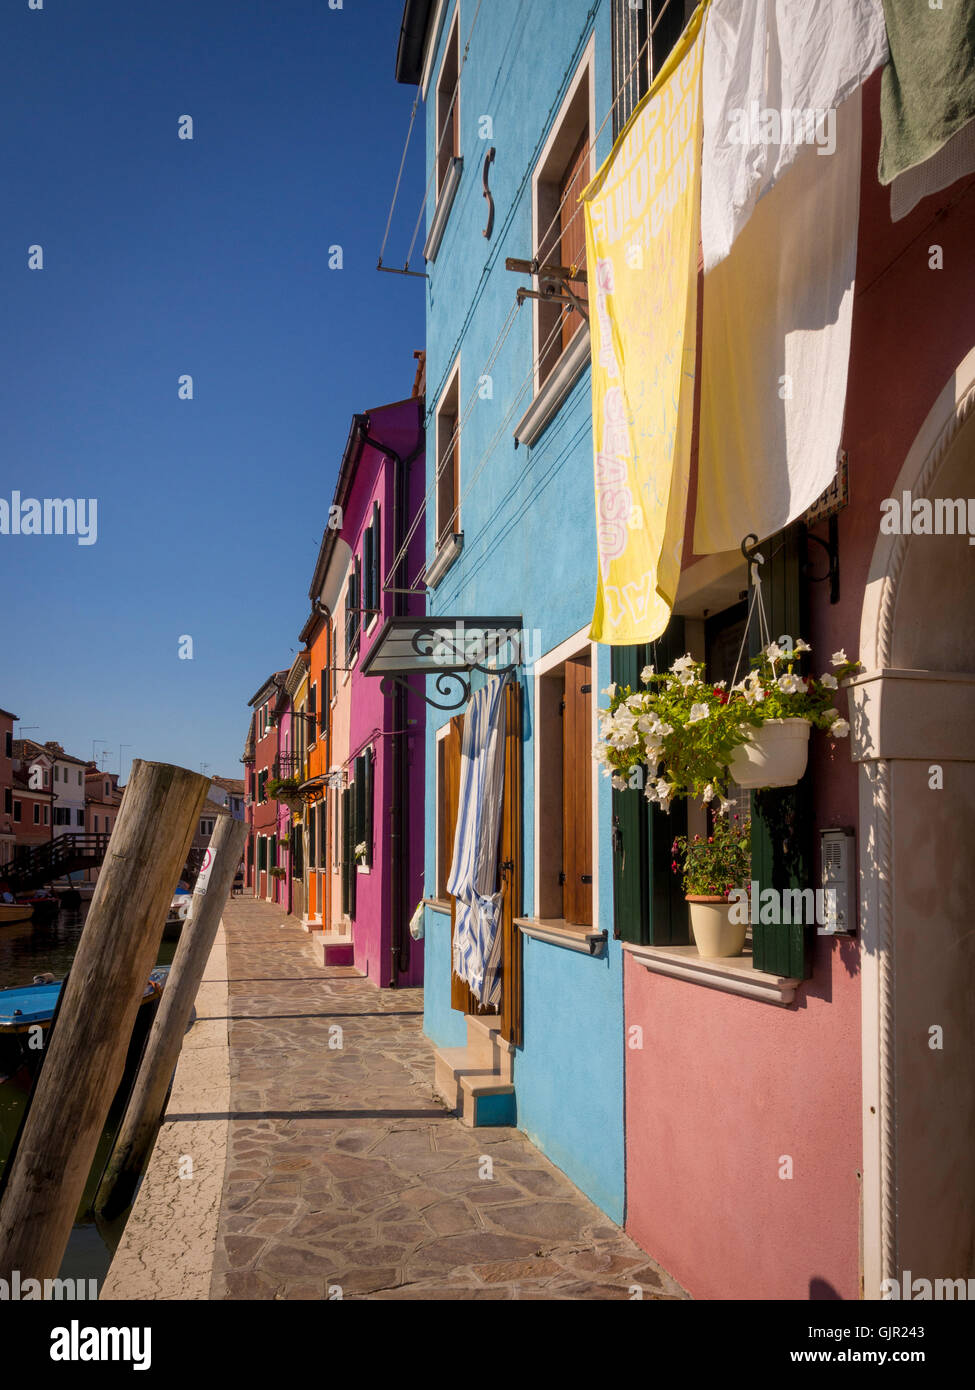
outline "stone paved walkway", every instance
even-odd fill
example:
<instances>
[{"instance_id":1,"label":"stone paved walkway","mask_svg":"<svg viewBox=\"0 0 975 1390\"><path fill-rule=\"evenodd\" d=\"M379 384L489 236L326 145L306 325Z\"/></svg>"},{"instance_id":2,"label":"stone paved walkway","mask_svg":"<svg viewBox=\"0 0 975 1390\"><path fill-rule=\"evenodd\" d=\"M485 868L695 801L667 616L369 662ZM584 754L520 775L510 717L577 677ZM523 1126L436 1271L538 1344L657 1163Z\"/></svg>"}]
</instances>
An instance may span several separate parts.
<instances>
[{"instance_id":1,"label":"stone paved walkway","mask_svg":"<svg viewBox=\"0 0 975 1390\"><path fill-rule=\"evenodd\" d=\"M487 1299L627 1299L638 1284L645 1299L682 1298L684 1292L519 1132L505 1128L468 1130L433 1095L433 1050L422 1032L422 990L380 991L348 967L316 967L307 935L278 909L248 898L232 899L224 915L229 979L230 1109L227 1162L210 1293L217 1299Z\"/></svg>"}]
</instances>

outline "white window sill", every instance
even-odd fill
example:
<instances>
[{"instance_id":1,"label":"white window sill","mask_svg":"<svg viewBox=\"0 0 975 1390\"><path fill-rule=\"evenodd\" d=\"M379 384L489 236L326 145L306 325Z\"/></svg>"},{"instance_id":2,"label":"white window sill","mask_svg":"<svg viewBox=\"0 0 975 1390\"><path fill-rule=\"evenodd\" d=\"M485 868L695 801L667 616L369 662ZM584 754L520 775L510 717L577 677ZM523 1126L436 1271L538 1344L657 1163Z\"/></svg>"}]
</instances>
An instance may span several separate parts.
<instances>
[{"instance_id":1,"label":"white window sill","mask_svg":"<svg viewBox=\"0 0 975 1390\"><path fill-rule=\"evenodd\" d=\"M434 560L424 574L424 584L429 589L435 589L459 556L463 548L464 538L463 532L455 532L443 540L438 547Z\"/></svg>"},{"instance_id":2,"label":"white window sill","mask_svg":"<svg viewBox=\"0 0 975 1390\"><path fill-rule=\"evenodd\" d=\"M568 924L562 919L515 918L515 924L524 936L592 956L602 955L606 948L607 934L589 927Z\"/></svg>"},{"instance_id":3,"label":"white window sill","mask_svg":"<svg viewBox=\"0 0 975 1390\"><path fill-rule=\"evenodd\" d=\"M452 159L439 194L423 251L424 258L428 263L436 260L459 184L463 168L463 158L455 155Z\"/></svg>"},{"instance_id":4,"label":"white window sill","mask_svg":"<svg viewBox=\"0 0 975 1390\"><path fill-rule=\"evenodd\" d=\"M576 333L515 428L514 437L519 444L531 447L555 416L591 359L591 345L588 324L584 324Z\"/></svg>"},{"instance_id":5,"label":"white window sill","mask_svg":"<svg viewBox=\"0 0 975 1390\"><path fill-rule=\"evenodd\" d=\"M707 959L700 957L694 945L660 947L624 942L622 948L649 971L703 986L781 1006L793 1004L800 979L780 976L758 970L753 967L751 951L747 946L741 956Z\"/></svg>"}]
</instances>

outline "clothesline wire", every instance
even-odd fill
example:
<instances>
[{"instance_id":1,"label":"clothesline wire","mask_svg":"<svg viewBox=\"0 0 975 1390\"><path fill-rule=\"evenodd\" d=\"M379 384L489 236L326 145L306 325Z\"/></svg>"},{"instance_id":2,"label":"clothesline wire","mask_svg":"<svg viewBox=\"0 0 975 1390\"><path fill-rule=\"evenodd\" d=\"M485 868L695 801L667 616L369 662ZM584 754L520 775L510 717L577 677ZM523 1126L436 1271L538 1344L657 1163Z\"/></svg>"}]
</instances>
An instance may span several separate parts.
<instances>
[{"instance_id":1,"label":"clothesline wire","mask_svg":"<svg viewBox=\"0 0 975 1390\"><path fill-rule=\"evenodd\" d=\"M379 265L382 265L383 257L385 252L408 150L413 130L420 97L420 93L418 88L411 112L407 134L396 180L379 255Z\"/></svg>"}]
</instances>

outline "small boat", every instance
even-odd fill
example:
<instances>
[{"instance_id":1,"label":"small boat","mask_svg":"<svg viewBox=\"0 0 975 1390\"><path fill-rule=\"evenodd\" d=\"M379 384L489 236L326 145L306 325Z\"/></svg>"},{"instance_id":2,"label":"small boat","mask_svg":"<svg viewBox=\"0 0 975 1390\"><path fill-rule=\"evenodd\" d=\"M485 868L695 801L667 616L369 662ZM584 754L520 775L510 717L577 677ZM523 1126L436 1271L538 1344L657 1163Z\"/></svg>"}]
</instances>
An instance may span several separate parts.
<instances>
[{"instance_id":1,"label":"small boat","mask_svg":"<svg viewBox=\"0 0 975 1390\"><path fill-rule=\"evenodd\" d=\"M189 912L193 896L188 892L177 891L173 896L163 933L163 940L178 940Z\"/></svg>"},{"instance_id":2,"label":"small boat","mask_svg":"<svg viewBox=\"0 0 975 1390\"><path fill-rule=\"evenodd\" d=\"M0 907L0 926L17 922L30 921L33 916L33 905L29 903L11 902L12 903L1 902Z\"/></svg>"},{"instance_id":3,"label":"small boat","mask_svg":"<svg viewBox=\"0 0 975 1390\"><path fill-rule=\"evenodd\" d=\"M54 979L49 975L36 976L32 985L0 990L0 1037L23 1033L38 1025L43 1029L50 1026L63 982ZM159 999L165 984L170 967L159 967L151 971L142 996L140 1008Z\"/></svg>"},{"instance_id":4,"label":"small boat","mask_svg":"<svg viewBox=\"0 0 975 1390\"><path fill-rule=\"evenodd\" d=\"M30 906L33 910L33 919L36 924L47 924L57 917L60 911L61 905L59 898L53 893L43 890L39 890L33 893L23 894L18 897L18 903L24 906Z\"/></svg>"}]
</instances>

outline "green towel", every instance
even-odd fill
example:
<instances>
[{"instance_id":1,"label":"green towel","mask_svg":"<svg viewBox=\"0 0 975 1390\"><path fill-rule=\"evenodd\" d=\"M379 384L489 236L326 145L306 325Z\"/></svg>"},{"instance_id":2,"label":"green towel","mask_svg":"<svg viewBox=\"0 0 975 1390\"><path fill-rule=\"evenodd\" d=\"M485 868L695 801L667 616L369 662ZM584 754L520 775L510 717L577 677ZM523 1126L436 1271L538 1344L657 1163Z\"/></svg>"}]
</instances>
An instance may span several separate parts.
<instances>
[{"instance_id":1,"label":"green towel","mask_svg":"<svg viewBox=\"0 0 975 1390\"><path fill-rule=\"evenodd\" d=\"M898 175L934 155L954 134L975 117L975 3L971 0L940 0L940 6L932 8L933 0L883 0L891 58L882 75L881 100L882 135L878 173L880 183L887 186Z\"/></svg>"}]
</instances>

